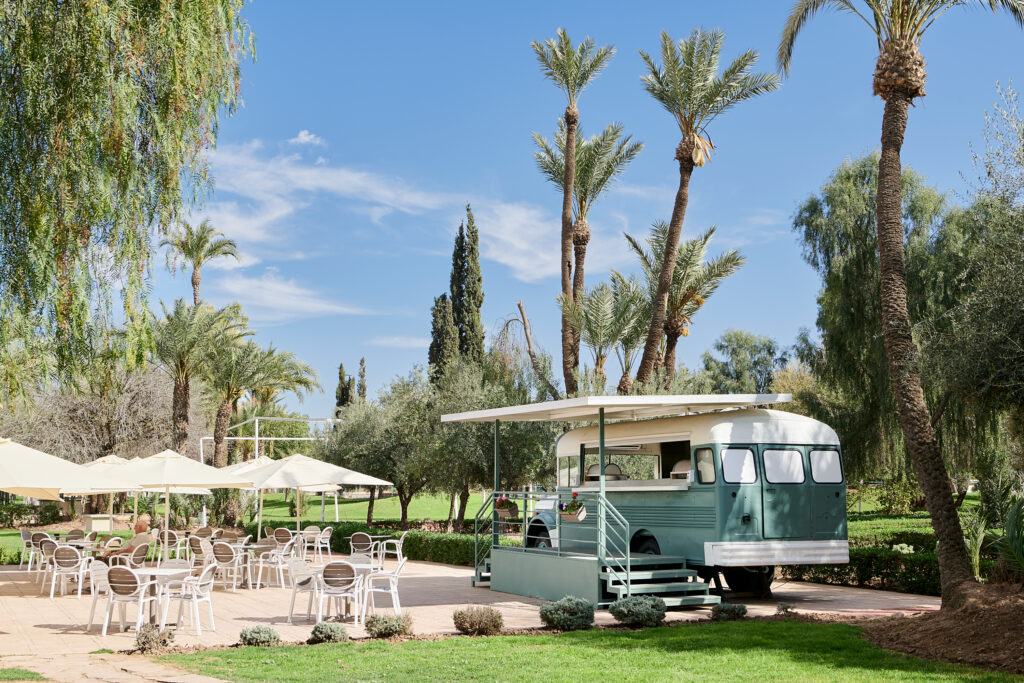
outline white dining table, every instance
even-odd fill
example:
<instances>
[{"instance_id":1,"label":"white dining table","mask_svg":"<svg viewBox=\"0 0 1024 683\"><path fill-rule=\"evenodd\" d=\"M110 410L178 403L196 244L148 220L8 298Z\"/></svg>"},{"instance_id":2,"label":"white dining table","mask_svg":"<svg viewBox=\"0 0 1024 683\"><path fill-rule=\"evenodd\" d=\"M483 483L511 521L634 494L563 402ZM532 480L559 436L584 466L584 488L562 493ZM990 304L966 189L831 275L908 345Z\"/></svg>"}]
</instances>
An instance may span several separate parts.
<instances>
[{"instance_id":1,"label":"white dining table","mask_svg":"<svg viewBox=\"0 0 1024 683\"><path fill-rule=\"evenodd\" d=\"M137 575L141 577L149 577L155 580L158 584L163 583L165 584L175 580L182 580L191 575L193 569L183 567L179 568L173 567L141 567L134 570ZM155 623L155 614L153 608L154 602L150 602L149 614L150 624ZM151 585L149 588L150 595L156 595L156 585Z\"/></svg>"}]
</instances>

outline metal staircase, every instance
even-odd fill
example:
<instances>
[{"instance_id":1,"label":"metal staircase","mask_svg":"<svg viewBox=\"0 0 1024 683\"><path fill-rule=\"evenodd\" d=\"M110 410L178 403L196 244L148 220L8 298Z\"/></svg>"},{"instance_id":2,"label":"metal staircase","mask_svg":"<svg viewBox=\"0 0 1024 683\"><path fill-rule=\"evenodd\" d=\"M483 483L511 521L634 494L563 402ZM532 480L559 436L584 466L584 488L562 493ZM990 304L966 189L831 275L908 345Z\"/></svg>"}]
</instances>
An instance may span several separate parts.
<instances>
[{"instance_id":1,"label":"metal staircase","mask_svg":"<svg viewBox=\"0 0 1024 683\"><path fill-rule=\"evenodd\" d=\"M656 595L664 600L667 606L696 606L717 604L721 602L720 596L710 594L710 585L699 579L696 571L687 568L685 558L660 555L634 555L630 559L630 569L627 581L623 581L620 574L608 571L608 567L603 567L602 576L605 591L613 600L630 595Z\"/></svg>"}]
</instances>

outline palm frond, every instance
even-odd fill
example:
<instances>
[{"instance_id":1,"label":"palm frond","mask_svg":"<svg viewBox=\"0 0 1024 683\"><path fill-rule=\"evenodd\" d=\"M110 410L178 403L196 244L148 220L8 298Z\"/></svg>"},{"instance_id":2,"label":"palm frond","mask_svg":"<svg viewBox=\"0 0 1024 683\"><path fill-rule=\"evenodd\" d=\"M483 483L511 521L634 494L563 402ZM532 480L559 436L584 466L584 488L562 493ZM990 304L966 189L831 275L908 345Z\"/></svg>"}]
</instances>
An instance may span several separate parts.
<instances>
[{"instance_id":1,"label":"palm frond","mask_svg":"<svg viewBox=\"0 0 1024 683\"><path fill-rule=\"evenodd\" d=\"M557 85L565 95L569 106L574 107L581 92L591 80L605 68L615 52L614 46L603 46L598 48L592 38L587 37L578 45L574 47L564 28L558 28L555 37L542 41L533 41L531 45L543 74Z\"/></svg>"}]
</instances>

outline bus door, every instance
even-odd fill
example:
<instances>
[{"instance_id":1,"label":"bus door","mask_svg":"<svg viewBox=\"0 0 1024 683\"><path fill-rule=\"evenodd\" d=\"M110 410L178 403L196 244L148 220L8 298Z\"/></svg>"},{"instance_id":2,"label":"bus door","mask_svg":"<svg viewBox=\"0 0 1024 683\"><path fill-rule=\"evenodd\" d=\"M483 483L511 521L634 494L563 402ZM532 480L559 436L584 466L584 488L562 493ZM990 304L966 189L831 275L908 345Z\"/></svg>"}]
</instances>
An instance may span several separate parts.
<instances>
[{"instance_id":1,"label":"bus door","mask_svg":"<svg viewBox=\"0 0 1024 683\"><path fill-rule=\"evenodd\" d=\"M724 541L755 541L761 539L761 529L762 491L760 487L754 446L740 445L730 445L721 447L720 456L722 476L719 486L723 513L722 525Z\"/></svg>"},{"instance_id":2,"label":"bus door","mask_svg":"<svg viewBox=\"0 0 1024 683\"><path fill-rule=\"evenodd\" d=\"M807 479L803 449L789 446L761 446L760 450L762 465L763 515L764 525L763 530L765 539L807 538L810 534L811 487L807 483Z\"/></svg>"}]
</instances>

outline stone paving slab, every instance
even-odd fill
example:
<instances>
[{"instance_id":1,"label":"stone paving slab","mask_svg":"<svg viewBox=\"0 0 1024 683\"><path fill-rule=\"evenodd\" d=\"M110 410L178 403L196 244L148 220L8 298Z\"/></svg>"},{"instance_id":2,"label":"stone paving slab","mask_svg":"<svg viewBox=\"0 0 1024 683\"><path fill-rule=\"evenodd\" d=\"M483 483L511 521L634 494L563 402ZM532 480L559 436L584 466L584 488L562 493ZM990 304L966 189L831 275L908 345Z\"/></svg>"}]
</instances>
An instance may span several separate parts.
<instances>
[{"instance_id":1,"label":"stone paving slab","mask_svg":"<svg viewBox=\"0 0 1024 683\"><path fill-rule=\"evenodd\" d=\"M189 681L210 680L183 674L143 657L119 655L87 655L99 649L124 650L134 647L134 632L121 633L113 624L106 638L99 634L106 602L102 596L97 605L97 621L87 634L84 629L93 597L58 596L52 599L39 595L39 587L28 573L13 568L0 569L0 667L20 666L59 681L92 680L140 681L145 680ZM412 616L416 634L455 633L451 618L453 610L471 604L489 605L502 611L507 628L540 627L539 608L543 601L471 586L472 569L426 562L408 562L400 583L400 602ZM196 635L191 624L176 632L176 646L236 644L241 628L260 624L274 627L286 642L305 641L314 623L305 617L306 597L299 594L293 625L286 622L292 591L278 587L231 591L218 584L213 597L216 631L209 631L204 611L202 637ZM789 602L800 611L841 613L851 616L879 616L939 609L939 598L873 590L794 582L776 581L773 600L742 600L754 616L774 614L778 602ZM669 620L697 620L709 617L709 609L670 610ZM389 597L377 595L377 606L382 612L391 613ZM364 637L365 631L349 621L346 625L352 637ZM597 614L597 623L614 623L607 610Z\"/></svg>"}]
</instances>

